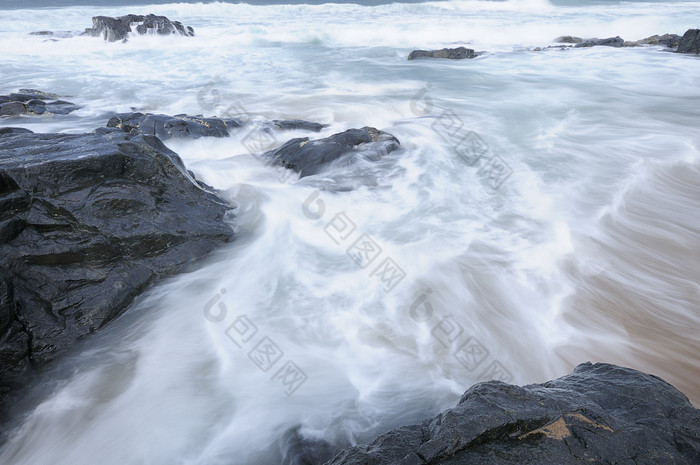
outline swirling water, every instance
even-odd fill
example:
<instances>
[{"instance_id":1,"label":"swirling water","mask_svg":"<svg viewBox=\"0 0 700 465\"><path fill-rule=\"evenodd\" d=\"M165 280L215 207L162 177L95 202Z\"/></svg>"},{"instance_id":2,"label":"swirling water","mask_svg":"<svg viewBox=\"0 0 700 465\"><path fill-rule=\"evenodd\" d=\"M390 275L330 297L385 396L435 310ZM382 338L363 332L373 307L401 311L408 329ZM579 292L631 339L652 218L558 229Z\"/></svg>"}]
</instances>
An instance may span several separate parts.
<instances>
[{"instance_id":1,"label":"swirling water","mask_svg":"<svg viewBox=\"0 0 700 465\"><path fill-rule=\"evenodd\" d=\"M470 385L493 377L520 384L561 376L585 360L615 362L662 376L700 404L700 59L650 47L531 51L561 35L639 38L699 26L700 2L467 1L379 4L328 4L134 3L127 8L111 2L76 2L0 4L0 94L28 86L56 93L84 107L68 117L2 120L0 124L54 132L84 132L103 125L110 112L135 110L175 114L250 114L262 118L299 118L330 124L320 136L367 125L393 133L403 149L351 173L333 172L300 180L280 174L251 153L250 134L240 133L226 139L166 142L199 177L237 205L237 239L208 258L200 268L163 282L136 301L128 312L71 354L27 398L0 453L0 464L255 464L288 461L280 438L289 430L339 446L368 439L392 427L412 422L451 406ZM90 25L90 16L153 12L195 27L196 38L133 37L125 44L84 37L48 41L27 33L35 30L78 31ZM477 59L461 61L405 61L410 50L457 45L488 51ZM359 246L374 246L374 261L356 260ZM476 148L486 154L478 163L467 155ZM282 144L292 133L264 143Z\"/></svg>"}]
</instances>

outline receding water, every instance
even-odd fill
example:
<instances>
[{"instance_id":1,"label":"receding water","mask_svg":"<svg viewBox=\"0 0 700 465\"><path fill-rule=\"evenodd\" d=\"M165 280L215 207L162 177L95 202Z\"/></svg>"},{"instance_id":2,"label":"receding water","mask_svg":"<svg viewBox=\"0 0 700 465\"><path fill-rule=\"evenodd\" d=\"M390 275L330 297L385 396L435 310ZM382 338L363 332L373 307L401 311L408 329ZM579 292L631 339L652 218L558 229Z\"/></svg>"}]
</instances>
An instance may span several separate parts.
<instances>
[{"instance_id":1,"label":"receding water","mask_svg":"<svg viewBox=\"0 0 700 465\"><path fill-rule=\"evenodd\" d=\"M158 464L261 464L282 462L279 437L297 425L301 435L344 445L428 416L452 405L471 384L493 378L521 384L562 376L583 360L614 362L662 376L700 405L700 58L669 53L658 47L529 51L562 35L638 38L697 27L700 2L560 2L514 1L383 4L267 5L177 3L140 6L73 6L49 9L0 11L0 94L30 87L57 93L84 108L67 117L2 120L0 125L24 126L35 131L82 132L104 125L110 112L137 110L170 114L251 115L257 118L298 118L329 124L319 137L354 127L373 126L396 135L403 147L378 163L299 179L267 166L253 153L301 134L287 133L264 141L244 131L229 138L166 142L197 175L238 205L237 239L214 254L198 270L172 278L149 291L127 313L55 367L51 380L37 386L0 453L0 463L9 465ZM79 31L90 25L90 16L153 12L195 27L196 38L133 37L126 43L106 43L96 38L74 37L52 42L27 33L36 30ZM461 61L406 61L410 50L457 45L489 52L477 59Z\"/></svg>"}]
</instances>

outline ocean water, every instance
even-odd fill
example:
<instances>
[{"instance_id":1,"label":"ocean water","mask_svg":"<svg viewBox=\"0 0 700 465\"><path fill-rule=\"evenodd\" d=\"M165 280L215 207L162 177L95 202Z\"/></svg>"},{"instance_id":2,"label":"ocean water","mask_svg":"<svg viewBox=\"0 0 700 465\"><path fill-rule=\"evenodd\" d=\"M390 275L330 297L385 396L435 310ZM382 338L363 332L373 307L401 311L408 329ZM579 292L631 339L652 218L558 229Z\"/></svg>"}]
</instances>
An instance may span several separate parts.
<instances>
[{"instance_id":1,"label":"ocean water","mask_svg":"<svg viewBox=\"0 0 700 465\"><path fill-rule=\"evenodd\" d=\"M318 138L354 127L372 126L397 136L403 147L378 162L303 178L268 167L256 154L303 133L280 133L266 139L246 129L226 139L170 140L166 142L199 177L237 205L236 240L212 254L199 269L164 281L135 302L128 312L55 365L21 405L0 451L1 465L86 464L239 465L291 463L294 435L339 447L368 440L392 427L414 422L454 405L468 386L493 378L524 385L561 376L586 360L617 363L661 376L700 403L700 57L672 54L660 47L531 50L552 44L557 36L641 38L699 27L700 2L547 0L459 1L411 3L158 3L67 1L0 2L0 95L29 87L56 93L84 107L68 116L0 120L0 126L22 126L35 131L77 133L103 126L111 113L129 111L308 120L328 124ZM195 27L195 38L140 36L123 43L106 43L97 38L71 37L53 42L27 33L39 30L78 31L90 26L92 15L161 14ZM411 49L462 46L486 52L475 60L406 60Z\"/></svg>"}]
</instances>

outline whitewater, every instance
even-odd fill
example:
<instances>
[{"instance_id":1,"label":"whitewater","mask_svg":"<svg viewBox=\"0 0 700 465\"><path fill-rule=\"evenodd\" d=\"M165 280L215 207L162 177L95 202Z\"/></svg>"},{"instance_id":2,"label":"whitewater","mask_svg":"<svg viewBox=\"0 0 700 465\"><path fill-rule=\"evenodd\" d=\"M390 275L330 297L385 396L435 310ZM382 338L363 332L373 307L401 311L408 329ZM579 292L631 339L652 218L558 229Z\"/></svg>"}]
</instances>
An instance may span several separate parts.
<instances>
[{"instance_id":1,"label":"whitewater","mask_svg":"<svg viewBox=\"0 0 700 465\"><path fill-rule=\"evenodd\" d=\"M493 378L520 385L556 378L586 360L616 363L660 376L700 403L700 58L671 53L658 46L533 51L553 44L557 36L641 38L699 27L700 1L461 1L377 4L333 3L322 4L142 3L94 2L0 2L0 95L26 88L44 89L83 107L69 116L0 120L0 126L26 127L36 132L84 133L103 125L115 111L279 119L301 119L329 125L317 137L370 125L394 135L402 146L376 163L302 178L269 166L258 154L304 133L278 133L263 140L244 130L225 139L166 140L191 171L235 205L235 238L190 271L161 282L135 301L127 312L54 365L27 395L0 451L0 465L72 464L229 465L292 463L289 443L300 437L329 443L336 448L367 441L392 428L421 420L453 405L470 385ZM130 13L163 15L195 28L195 37L136 36L121 44L78 35L53 41L30 31L83 31L97 15L118 16ZM462 46L485 53L472 60L406 60L411 50ZM475 163L466 147L479 148L486 161ZM375 252L363 258L356 251L370 242Z\"/></svg>"}]
</instances>

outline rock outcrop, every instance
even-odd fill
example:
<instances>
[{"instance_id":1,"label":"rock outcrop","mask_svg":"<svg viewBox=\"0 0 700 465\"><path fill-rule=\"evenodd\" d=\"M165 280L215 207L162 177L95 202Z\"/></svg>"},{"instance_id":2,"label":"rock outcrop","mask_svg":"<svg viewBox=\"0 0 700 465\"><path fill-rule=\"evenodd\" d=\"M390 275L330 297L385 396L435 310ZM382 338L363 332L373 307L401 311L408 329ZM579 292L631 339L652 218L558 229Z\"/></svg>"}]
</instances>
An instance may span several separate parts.
<instances>
[{"instance_id":1,"label":"rock outcrop","mask_svg":"<svg viewBox=\"0 0 700 465\"><path fill-rule=\"evenodd\" d=\"M618 36L613 37L602 39L594 38L582 40L574 45L575 48L586 47L601 46L618 47L622 47L625 42L623 39Z\"/></svg>"},{"instance_id":2,"label":"rock outcrop","mask_svg":"<svg viewBox=\"0 0 700 465\"><path fill-rule=\"evenodd\" d=\"M696 54L700 54L700 29L688 29L679 41L677 52L679 53Z\"/></svg>"},{"instance_id":3,"label":"rock outcrop","mask_svg":"<svg viewBox=\"0 0 700 465\"><path fill-rule=\"evenodd\" d=\"M540 465L609 464L654 465L658 464L693 465L700 463L700 410L695 409L684 395L659 378L630 369L607 364L586 364L579 365L570 375L542 384L520 387L494 381L477 384L465 393L457 406L417 425L406 426L381 435L368 445L355 446L340 453L325 465L363 465L372 464L431 465L486 464L491 465L536 464Z\"/></svg>"},{"instance_id":4,"label":"rock outcrop","mask_svg":"<svg viewBox=\"0 0 700 465\"><path fill-rule=\"evenodd\" d=\"M8 95L0 95L0 116L11 117L17 117L23 115L35 116L42 115L65 115L81 108L81 107L70 102L59 100L57 95L43 92L35 89L21 89L16 93L12 93Z\"/></svg>"},{"instance_id":5,"label":"rock outcrop","mask_svg":"<svg viewBox=\"0 0 700 465\"><path fill-rule=\"evenodd\" d=\"M664 34L662 35L655 35L636 41L629 42L625 40L624 45L626 47L630 47L644 45L661 45L670 48L677 48L681 37L675 34Z\"/></svg>"},{"instance_id":6,"label":"rock outcrop","mask_svg":"<svg viewBox=\"0 0 700 465\"><path fill-rule=\"evenodd\" d=\"M170 138L228 137L232 131L250 123L240 119L194 116L182 114L172 116L161 114L125 113L114 115L107 123L107 128L114 128L132 134L143 134L154 135L164 140ZM262 122L259 129L270 132L274 131L301 130L315 132L321 131L327 125L299 120L274 120Z\"/></svg>"},{"instance_id":7,"label":"rock outcrop","mask_svg":"<svg viewBox=\"0 0 700 465\"><path fill-rule=\"evenodd\" d=\"M323 169L333 163L349 164L358 158L373 161L399 148L400 144L396 138L390 134L370 127L365 127L361 129L350 129L323 139L313 140L306 138L296 138L289 141L277 149L270 151L263 155L274 164L298 172L303 177L319 173Z\"/></svg>"},{"instance_id":8,"label":"rock outcrop","mask_svg":"<svg viewBox=\"0 0 700 465\"><path fill-rule=\"evenodd\" d=\"M410 53L408 57L408 61L422 58L434 58L457 59L472 59L479 55L474 50L463 47L459 47L457 48L444 48L440 50L415 50Z\"/></svg>"},{"instance_id":9,"label":"rock outcrop","mask_svg":"<svg viewBox=\"0 0 700 465\"><path fill-rule=\"evenodd\" d=\"M135 32L142 35L147 34L169 35L176 34L183 36L194 36L194 29L188 26L184 26L178 21L171 21L167 17L150 14L146 15L138 15L130 14L116 18L104 16L97 16L92 18L93 27L85 29L84 34L96 37L103 37L106 41L113 42L126 40L131 32Z\"/></svg>"},{"instance_id":10,"label":"rock outcrop","mask_svg":"<svg viewBox=\"0 0 700 465\"><path fill-rule=\"evenodd\" d=\"M133 136L119 132L108 134L35 134L25 129L3 128L0 132L0 418L8 394L22 385L31 369L53 359L77 340L99 329L124 311L134 297L159 278L181 271L185 266L232 238L233 230L225 217L232 207L190 176L176 152L169 151L157 137L142 135Z\"/></svg>"}]
</instances>

